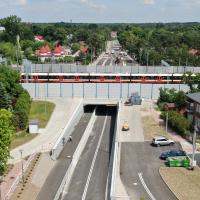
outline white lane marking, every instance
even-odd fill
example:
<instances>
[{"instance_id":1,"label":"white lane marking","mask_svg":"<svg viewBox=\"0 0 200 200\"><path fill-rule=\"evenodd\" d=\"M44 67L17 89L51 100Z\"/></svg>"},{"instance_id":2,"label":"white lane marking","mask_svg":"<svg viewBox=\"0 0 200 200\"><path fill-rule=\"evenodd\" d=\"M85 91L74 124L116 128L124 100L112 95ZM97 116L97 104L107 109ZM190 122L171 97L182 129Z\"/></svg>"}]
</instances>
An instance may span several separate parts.
<instances>
[{"instance_id":1,"label":"white lane marking","mask_svg":"<svg viewBox=\"0 0 200 200\"><path fill-rule=\"evenodd\" d=\"M94 166L97 156L98 152L101 142L105 128L107 120L107 115L106 115L103 126L102 130L97 146L93 159L90 169L87 179L86 183L82 197L82 200L85 200L87 192L89 185L89 184L93 170Z\"/></svg>"},{"instance_id":2,"label":"white lane marking","mask_svg":"<svg viewBox=\"0 0 200 200\"><path fill-rule=\"evenodd\" d=\"M144 188L148 194L151 199L152 200L156 200L156 199L152 194L148 188L145 182L144 181L143 176L142 178L142 173L138 173L140 180Z\"/></svg>"}]
</instances>

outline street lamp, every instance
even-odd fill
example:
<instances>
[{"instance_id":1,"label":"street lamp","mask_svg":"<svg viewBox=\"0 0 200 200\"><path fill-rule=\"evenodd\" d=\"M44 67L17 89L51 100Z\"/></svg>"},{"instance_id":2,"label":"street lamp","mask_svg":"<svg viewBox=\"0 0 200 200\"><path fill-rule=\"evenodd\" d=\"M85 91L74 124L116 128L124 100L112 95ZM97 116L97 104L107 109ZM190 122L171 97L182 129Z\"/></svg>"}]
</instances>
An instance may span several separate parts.
<instances>
[{"instance_id":1,"label":"street lamp","mask_svg":"<svg viewBox=\"0 0 200 200\"><path fill-rule=\"evenodd\" d=\"M19 151L21 155L21 165L22 177L22 181L24 184L24 172L23 161L22 157L23 151L21 148Z\"/></svg>"}]
</instances>

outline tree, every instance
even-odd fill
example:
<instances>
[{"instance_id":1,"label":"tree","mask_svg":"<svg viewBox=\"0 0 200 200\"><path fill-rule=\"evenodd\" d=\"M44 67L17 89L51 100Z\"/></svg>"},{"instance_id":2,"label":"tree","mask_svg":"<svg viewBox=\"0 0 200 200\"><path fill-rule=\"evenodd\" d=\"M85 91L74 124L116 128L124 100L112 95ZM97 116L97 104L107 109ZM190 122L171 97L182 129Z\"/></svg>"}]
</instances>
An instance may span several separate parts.
<instances>
[{"instance_id":1,"label":"tree","mask_svg":"<svg viewBox=\"0 0 200 200\"><path fill-rule=\"evenodd\" d=\"M176 106L178 109L179 110L181 110L185 108L186 106L186 95L183 91L179 91L176 96L175 98L175 102Z\"/></svg>"},{"instance_id":2,"label":"tree","mask_svg":"<svg viewBox=\"0 0 200 200\"><path fill-rule=\"evenodd\" d=\"M7 161L9 157L9 154L10 146L13 134L13 130L12 119L12 115L10 111L4 109L0 109L0 174L2 174L6 169L7 165Z\"/></svg>"},{"instance_id":3,"label":"tree","mask_svg":"<svg viewBox=\"0 0 200 200\"><path fill-rule=\"evenodd\" d=\"M4 35L4 39L9 42L16 43L16 37L17 35L21 35L22 24L21 23L21 18L20 18L15 15L11 15L11 16L4 18L0 20L0 25L4 27L5 29Z\"/></svg>"},{"instance_id":4,"label":"tree","mask_svg":"<svg viewBox=\"0 0 200 200\"><path fill-rule=\"evenodd\" d=\"M0 109L3 108L7 109L8 108L9 108L11 103L10 102L10 98L3 84L3 83L0 82Z\"/></svg>"},{"instance_id":5,"label":"tree","mask_svg":"<svg viewBox=\"0 0 200 200\"><path fill-rule=\"evenodd\" d=\"M14 110L13 122L16 128L16 129L23 130L27 127L29 113L30 111L31 102L30 100L30 96L27 91L24 91L19 97L17 100Z\"/></svg>"}]
</instances>

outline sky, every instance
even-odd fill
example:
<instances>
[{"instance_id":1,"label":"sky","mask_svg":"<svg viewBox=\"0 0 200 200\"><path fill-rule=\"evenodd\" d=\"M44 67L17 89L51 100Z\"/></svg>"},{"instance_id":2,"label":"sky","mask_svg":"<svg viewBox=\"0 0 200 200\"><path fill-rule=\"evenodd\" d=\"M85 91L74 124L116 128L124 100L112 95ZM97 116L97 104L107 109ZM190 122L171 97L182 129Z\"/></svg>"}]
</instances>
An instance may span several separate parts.
<instances>
[{"instance_id":1,"label":"sky","mask_svg":"<svg viewBox=\"0 0 200 200\"><path fill-rule=\"evenodd\" d=\"M22 18L23 21L30 22L70 22L70 20L75 23L83 22L92 23L130 23L153 22L196 22L200 21L200 0L0 0L0 18L6 17L10 15L16 15Z\"/></svg>"}]
</instances>

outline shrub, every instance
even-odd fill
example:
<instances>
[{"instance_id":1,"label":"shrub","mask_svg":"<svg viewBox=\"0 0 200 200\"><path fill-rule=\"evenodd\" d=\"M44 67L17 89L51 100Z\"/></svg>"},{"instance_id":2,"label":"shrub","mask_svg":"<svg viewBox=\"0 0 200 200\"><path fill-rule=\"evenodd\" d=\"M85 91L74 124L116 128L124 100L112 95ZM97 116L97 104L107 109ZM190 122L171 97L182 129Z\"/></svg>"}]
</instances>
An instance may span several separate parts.
<instances>
[{"instance_id":1,"label":"shrub","mask_svg":"<svg viewBox=\"0 0 200 200\"><path fill-rule=\"evenodd\" d=\"M182 136L186 136L186 134L190 128L191 126L191 121L187 119L182 115L175 111L169 111L168 114L168 120L170 127L176 131L176 132ZM163 112L162 111L161 118L165 120L166 118L166 113L168 112Z\"/></svg>"}]
</instances>

